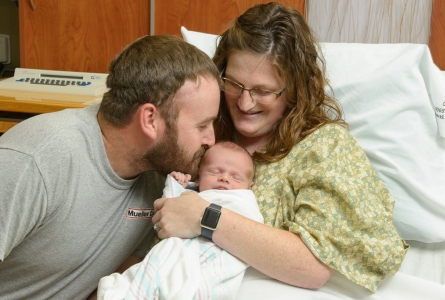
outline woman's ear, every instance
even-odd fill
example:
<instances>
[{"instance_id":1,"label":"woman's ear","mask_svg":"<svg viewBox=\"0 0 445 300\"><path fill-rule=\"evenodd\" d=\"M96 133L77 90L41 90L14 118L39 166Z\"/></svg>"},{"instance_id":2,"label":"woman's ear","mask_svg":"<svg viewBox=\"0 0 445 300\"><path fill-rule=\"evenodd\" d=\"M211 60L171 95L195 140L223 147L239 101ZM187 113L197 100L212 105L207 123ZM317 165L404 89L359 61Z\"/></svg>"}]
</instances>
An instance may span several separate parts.
<instances>
[{"instance_id":1,"label":"woman's ear","mask_svg":"<svg viewBox=\"0 0 445 300\"><path fill-rule=\"evenodd\" d=\"M156 106L150 103L147 103L140 106L137 111L138 115L139 124L142 131L146 136L152 139L156 139L158 133L164 123L165 123Z\"/></svg>"}]
</instances>

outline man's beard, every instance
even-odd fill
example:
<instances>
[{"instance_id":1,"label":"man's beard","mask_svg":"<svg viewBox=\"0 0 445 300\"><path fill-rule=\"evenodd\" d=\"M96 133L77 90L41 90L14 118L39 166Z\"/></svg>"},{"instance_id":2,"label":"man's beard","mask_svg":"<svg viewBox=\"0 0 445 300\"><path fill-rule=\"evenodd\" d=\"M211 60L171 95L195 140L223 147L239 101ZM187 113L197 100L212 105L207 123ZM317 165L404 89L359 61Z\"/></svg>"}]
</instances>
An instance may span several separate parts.
<instances>
[{"instance_id":1,"label":"man's beard","mask_svg":"<svg viewBox=\"0 0 445 300\"><path fill-rule=\"evenodd\" d=\"M176 128L171 128L171 127L166 130L165 138L157 144L144 155L144 159L154 170L163 175L166 176L173 171L190 174L193 180L195 179L198 173L199 165L201 159L205 152L205 148L201 147L198 151L193 154L188 153L186 150L178 145L178 133Z\"/></svg>"}]
</instances>

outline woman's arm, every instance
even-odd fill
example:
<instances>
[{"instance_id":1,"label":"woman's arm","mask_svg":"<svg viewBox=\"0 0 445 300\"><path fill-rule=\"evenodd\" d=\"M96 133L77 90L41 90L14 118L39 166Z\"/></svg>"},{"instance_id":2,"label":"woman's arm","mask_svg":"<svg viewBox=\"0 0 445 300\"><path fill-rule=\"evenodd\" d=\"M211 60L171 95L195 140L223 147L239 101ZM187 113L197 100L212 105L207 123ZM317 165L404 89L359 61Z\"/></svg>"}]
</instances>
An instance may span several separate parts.
<instances>
[{"instance_id":1,"label":"woman's arm","mask_svg":"<svg viewBox=\"0 0 445 300\"><path fill-rule=\"evenodd\" d=\"M258 270L271 277L289 284L306 288L319 288L331 277L332 270L316 258L303 242L297 234L252 221L227 210L223 210L219 225L213 236L214 242L222 248L241 259Z\"/></svg>"},{"instance_id":2,"label":"woman's arm","mask_svg":"<svg viewBox=\"0 0 445 300\"><path fill-rule=\"evenodd\" d=\"M213 241L222 248L268 276L289 284L306 288L317 288L323 285L330 277L333 270L319 261L305 245L297 234L275 228L256 222L223 208L221 217L218 226L213 235ZM201 232L200 219L205 209L210 204L195 193L185 193L179 198L163 198L155 201L155 208L157 212L153 218L154 223L160 222L162 229L157 233L161 239L173 236L188 238L199 236Z\"/></svg>"}]
</instances>

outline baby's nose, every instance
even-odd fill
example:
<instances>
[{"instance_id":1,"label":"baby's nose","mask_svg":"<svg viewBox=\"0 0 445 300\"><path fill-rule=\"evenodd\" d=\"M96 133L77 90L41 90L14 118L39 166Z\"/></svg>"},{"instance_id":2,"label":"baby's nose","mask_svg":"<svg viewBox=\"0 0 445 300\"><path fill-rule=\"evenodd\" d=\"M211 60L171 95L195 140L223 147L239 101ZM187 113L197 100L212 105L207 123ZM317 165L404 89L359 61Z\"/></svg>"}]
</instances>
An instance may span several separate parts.
<instances>
[{"instance_id":1,"label":"baby's nose","mask_svg":"<svg viewBox=\"0 0 445 300\"><path fill-rule=\"evenodd\" d=\"M220 181L228 182L228 175L226 173L222 173L219 178Z\"/></svg>"}]
</instances>

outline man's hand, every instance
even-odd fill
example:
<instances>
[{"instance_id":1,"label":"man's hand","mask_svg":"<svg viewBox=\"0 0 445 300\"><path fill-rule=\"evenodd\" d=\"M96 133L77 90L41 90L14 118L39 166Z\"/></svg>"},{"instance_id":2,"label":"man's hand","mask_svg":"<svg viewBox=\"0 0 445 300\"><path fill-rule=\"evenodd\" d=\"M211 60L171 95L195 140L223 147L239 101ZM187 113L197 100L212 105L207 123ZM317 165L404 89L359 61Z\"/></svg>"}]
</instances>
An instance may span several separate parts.
<instances>
[{"instance_id":1,"label":"man's hand","mask_svg":"<svg viewBox=\"0 0 445 300\"><path fill-rule=\"evenodd\" d=\"M191 238L199 236L201 232L200 219L206 207L207 207L211 204L202 198L196 193L192 192L183 192L180 197L172 198L163 198L157 199L154 203L155 214L152 219L153 223L159 225L158 237L162 239L170 237Z\"/></svg>"}]
</instances>

